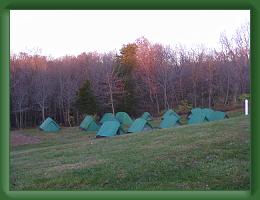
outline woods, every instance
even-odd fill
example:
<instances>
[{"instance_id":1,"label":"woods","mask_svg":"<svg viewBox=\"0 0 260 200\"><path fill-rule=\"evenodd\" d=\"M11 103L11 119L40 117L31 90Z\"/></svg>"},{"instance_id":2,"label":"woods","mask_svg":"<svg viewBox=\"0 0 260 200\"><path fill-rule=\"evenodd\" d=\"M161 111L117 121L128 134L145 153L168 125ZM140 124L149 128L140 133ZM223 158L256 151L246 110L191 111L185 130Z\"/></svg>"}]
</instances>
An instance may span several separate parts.
<instances>
[{"instance_id":1,"label":"woods","mask_svg":"<svg viewBox=\"0 0 260 200\"><path fill-rule=\"evenodd\" d=\"M219 107L226 108L238 104L241 99L250 92L250 59L249 24L244 24L230 39L224 32L220 36L221 49L208 49L204 47L195 47L189 50L180 45L174 46L153 43L143 37L139 38L133 43L123 45L120 52L99 53L95 52L83 53L77 56L66 56L59 58L53 58L36 54L32 55L24 53L11 56L10 67L11 75L11 127L16 128L21 128L37 126L48 116L50 116L64 126L78 125L85 113L100 115L106 112L113 112L124 111L133 116L140 116L145 110L158 117L162 111L170 108L191 107Z\"/></svg>"}]
</instances>

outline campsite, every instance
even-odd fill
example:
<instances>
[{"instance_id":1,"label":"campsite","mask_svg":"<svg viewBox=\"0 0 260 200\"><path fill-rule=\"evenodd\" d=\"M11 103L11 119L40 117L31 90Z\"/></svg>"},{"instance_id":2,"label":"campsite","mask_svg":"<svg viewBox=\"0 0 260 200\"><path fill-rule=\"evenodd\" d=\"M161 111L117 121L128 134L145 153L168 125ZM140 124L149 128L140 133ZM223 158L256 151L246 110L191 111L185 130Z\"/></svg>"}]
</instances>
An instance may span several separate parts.
<instances>
[{"instance_id":1,"label":"campsite","mask_svg":"<svg viewBox=\"0 0 260 200\"><path fill-rule=\"evenodd\" d=\"M212 10L208 11L172 10L106 10L49 11L45 10L34 12L17 10L12 12L11 21L12 27L10 57L10 81L9 122L9 186L11 191L156 191L202 191L207 190L218 191L239 190L246 191L250 189L251 161L250 153L251 109L250 48L250 10Z\"/></svg>"},{"instance_id":2,"label":"campsite","mask_svg":"<svg viewBox=\"0 0 260 200\"><path fill-rule=\"evenodd\" d=\"M10 136L16 135L25 136L36 141L25 143L16 143L11 146L11 173L10 186L12 190L138 190L182 190L235 190L248 188L250 183L249 178L249 155L250 141L249 133L250 129L249 118L244 116L242 110L228 113L229 119L191 125L187 124L173 128L157 129L147 132L118 135L111 138L95 139L96 131L85 132L78 127L62 128L59 133L44 133L38 129L27 129L19 131L12 131ZM159 127L161 118L150 122L153 127Z\"/></svg>"}]
</instances>

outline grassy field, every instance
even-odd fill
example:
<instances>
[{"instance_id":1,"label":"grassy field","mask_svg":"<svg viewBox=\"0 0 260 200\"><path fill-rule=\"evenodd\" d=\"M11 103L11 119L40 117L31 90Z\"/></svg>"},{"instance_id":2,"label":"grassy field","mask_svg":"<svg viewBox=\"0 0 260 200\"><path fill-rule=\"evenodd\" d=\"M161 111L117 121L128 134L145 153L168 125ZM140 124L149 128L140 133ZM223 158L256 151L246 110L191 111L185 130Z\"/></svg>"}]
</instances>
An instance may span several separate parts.
<instances>
[{"instance_id":1,"label":"grassy field","mask_svg":"<svg viewBox=\"0 0 260 200\"><path fill-rule=\"evenodd\" d=\"M14 146L10 148L10 190L17 190L248 190L250 186L250 126L248 117L235 115L229 119L216 122L211 122L200 125L184 125L180 127L160 130L156 129L150 132L135 134L129 134L102 139L95 139L95 133L88 133L81 131L77 128L64 128L58 133L46 134L35 129L28 129L17 131L12 131L11 134L37 137L39 143Z\"/></svg>"}]
</instances>

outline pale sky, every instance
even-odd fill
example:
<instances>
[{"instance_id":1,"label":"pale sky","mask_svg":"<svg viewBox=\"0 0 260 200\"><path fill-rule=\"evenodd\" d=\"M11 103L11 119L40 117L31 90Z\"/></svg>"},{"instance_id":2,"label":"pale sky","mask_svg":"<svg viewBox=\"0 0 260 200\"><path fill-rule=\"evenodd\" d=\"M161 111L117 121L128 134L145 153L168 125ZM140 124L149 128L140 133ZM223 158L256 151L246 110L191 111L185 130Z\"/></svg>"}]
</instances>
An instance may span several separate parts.
<instances>
[{"instance_id":1,"label":"pale sky","mask_svg":"<svg viewBox=\"0 0 260 200\"><path fill-rule=\"evenodd\" d=\"M41 49L40 54L54 57L58 57L66 55L77 55L83 52L89 52L96 51L102 53L116 50L119 51L123 44L134 42L138 38L142 36L146 37L150 42L173 46L181 44L189 48L191 48L201 44L208 48L218 48L220 33L225 31L229 37L235 33L237 28L250 21L250 10L207 10L209 11L201 10L194 11L184 10L152 10L148 11L126 10L122 11L108 10L104 11L100 10L62 11L40 10L34 11L22 10L11 11L10 18L10 41L11 53L27 52L31 52L35 49Z\"/></svg>"}]
</instances>

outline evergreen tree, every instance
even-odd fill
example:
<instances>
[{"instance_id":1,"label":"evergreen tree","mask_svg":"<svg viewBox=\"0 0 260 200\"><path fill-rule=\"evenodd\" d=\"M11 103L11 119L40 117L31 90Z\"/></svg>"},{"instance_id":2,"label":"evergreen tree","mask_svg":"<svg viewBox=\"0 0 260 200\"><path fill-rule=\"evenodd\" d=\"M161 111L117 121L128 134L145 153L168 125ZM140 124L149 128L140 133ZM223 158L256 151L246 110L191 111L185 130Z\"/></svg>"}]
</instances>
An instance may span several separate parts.
<instances>
[{"instance_id":1,"label":"evergreen tree","mask_svg":"<svg viewBox=\"0 0 260 200\"><path fill-rule=\"evenodd\" d=\"M133 77L133 71L136 67L136 53L137 45L134 43L130 44L128 44L122 47L120 51L121 56L120 54L117 58L118 60L118 67L117 72L118 70L118 77L119 75L121 79L122 78L124 85L124 92L121 98L122 98L121 102L118 106L118 110L127 112L130 114L135 114L135 106L136 102L135 95L136 97L135 90L135 83Z\"/></svg>"},{"instance_id":2,"label":"evergreen tree","mask_svg":"<svg viewBox=\"0 0 260 200\"><path fill-rule=\"evenodd\" d=\"M75 105L79 112L79 113L84 114L94 114L98 112L99 110L96 100L95 96L94 96L92 91L91 88L90 82L87 80L84 84L79 90L77 96L76 102Z\"/></svg>"}]
</instances>

